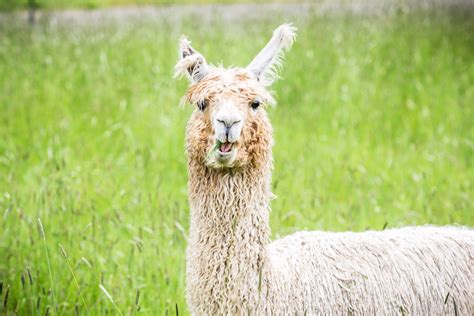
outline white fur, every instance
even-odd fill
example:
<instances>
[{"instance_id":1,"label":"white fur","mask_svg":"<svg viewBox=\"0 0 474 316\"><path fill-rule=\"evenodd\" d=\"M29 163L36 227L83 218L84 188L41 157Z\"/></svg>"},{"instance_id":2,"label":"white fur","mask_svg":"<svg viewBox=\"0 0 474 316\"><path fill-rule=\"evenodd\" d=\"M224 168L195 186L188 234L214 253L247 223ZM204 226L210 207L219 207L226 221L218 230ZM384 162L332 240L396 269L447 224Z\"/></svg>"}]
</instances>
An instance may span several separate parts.
<instances>
[{"instance_id":1,"label":"white fur","mask_svg":"<svg viewBox=\"0 0 474 316\"><path fill-rule=\"evenodd\" d=\"M256 75L264 86L270 86L278 77L278 70L281 65L285 50L289 49L292 45L296 37L296 28L289 24L283 24L274 31L272 37L265 47L260 52L251 62L247 67L247 69Z\"/></svg>"},{"instance_id":2,"label":"white fur","mask_svg":"<svg viewBox=\"0 0 474 316\"><path fill-rule=\"evenodd\" d=\"M301 232L271 243L267 248L268 264L272 272L270 283L270 298L266 312L276 312L286 314L325 314L390 315L404 314L415 315L474 315L474 233L471 229L452 227L434 227L426 226L358 233Z\"/></svg>"},{"instance_id":3,"label":"white fur","mask_svg":"<svg viewBox=\"0 0 474 316\"><path fill-rule=\"evenodd\" d=\"M242 114L238 107L230 100L226 100L216 105L216 109L213 114L212 118L212 122L213 128L215 132L216 138L222 143L229 142L233 143L237 142L240 136L243 125L243 121L244 119ZM226 129L228 129L228 135L226 135Z\"/></svg>"}]
</instances>

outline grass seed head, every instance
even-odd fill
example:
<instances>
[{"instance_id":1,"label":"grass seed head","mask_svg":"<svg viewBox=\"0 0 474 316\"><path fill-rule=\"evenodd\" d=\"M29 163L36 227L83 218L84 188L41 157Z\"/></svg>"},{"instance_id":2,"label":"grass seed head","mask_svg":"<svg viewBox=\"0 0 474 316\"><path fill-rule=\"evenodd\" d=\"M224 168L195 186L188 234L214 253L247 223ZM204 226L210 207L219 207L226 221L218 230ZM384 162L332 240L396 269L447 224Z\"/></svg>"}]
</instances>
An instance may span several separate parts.
<instances>
[{"instance_id":1,"label":"grass seed head","mask_svg":"<svg viewBox=\"0 0 474 316\"><path fill-rule=\"evenodd\" d=\"M62 255L63 255L64 258L68 258L67 254L65 250L61 244L60 243L58 244Z\"/></svg>"},{"instance_id":2,"label":"grass seed head","mask_svg":"<svg viewBox=\"0 0 474 316\"><path fill-rule=\"evenodd\" d=\"M38 218L38 224L41 235L44 240L45 238L45 233L44 228L43 226L40 218Z\"/></svg>"},{"instance_id":3,"label":"grass seed head","mask_svg":"<svg viewBox=\"0 0 474 316\"><path fill-rule=\"evenodd\" d=\"M29 268L27 268L27 273L30 285L33 285L33 279Z\"/></svg>"},{"instance_id":4,"label":"grass seed head","mask_svg":"<svg viewBox=\"0 0 474 316\"><path fill-rule=\"evenodd\" d=\"M9 286L7 286L5 293L4 302L3 307L4 305L5 310L6 309L8 301L9 293Z\"/></svg>"}]
</instances>

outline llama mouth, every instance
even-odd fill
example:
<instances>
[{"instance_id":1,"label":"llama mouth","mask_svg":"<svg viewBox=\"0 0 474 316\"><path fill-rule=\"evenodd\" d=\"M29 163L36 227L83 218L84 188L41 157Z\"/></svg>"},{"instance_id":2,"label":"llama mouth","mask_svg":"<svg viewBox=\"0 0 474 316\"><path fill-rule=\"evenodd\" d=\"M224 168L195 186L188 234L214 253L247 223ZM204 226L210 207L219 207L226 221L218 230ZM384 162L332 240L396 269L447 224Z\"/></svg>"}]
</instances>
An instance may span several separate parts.
<instances>
[{"instance_id":1,"label":"llama mouth","mask_svg":"<svg viewBox=\"0 0 474 316\"><path fill-rule=\"evenodd\" d=\"M227 142L220 144L219 149L220 154L225 154L223 155L229 154L232 150L233 147L233 143Z\"/></svg>"}]
</instances>

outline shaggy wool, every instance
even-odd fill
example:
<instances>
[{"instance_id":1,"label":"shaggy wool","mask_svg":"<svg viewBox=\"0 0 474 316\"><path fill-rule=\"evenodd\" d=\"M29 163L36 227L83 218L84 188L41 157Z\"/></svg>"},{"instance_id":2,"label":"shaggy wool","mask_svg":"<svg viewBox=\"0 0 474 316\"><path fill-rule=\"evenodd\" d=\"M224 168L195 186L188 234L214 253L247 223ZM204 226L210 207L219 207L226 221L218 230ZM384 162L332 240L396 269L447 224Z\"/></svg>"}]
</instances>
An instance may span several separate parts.
<instances>
[{"instance_id":1,"label":"shaggy wool","mask_svg":"<svg viewBox=\"0 0 474 316\"><path fill-rule=\"evenodd\" d=\"M271 243L267 248L268 268L272 272L269 284L268 300L260 310L272 314L288 313L380 315L397 315L401 314L420 315L474 315L474 234L472 230L453 227L434 227L426 226L356 233L301 232Z\"/></svg>"}]
</instances>

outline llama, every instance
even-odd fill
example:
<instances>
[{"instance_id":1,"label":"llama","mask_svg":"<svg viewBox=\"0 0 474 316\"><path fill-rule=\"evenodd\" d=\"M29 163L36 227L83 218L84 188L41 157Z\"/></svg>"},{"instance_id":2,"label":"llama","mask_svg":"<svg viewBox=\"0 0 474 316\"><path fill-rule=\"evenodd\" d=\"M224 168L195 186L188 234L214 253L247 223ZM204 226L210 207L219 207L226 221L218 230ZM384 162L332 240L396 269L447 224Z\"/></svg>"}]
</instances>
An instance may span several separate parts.
<instances>
[{"instance_id":1,"label":"llama","mask_svg":"<svg viewBox=\"0 0 474 316\"><path fill-rule=\"evenodd\" d=\"M187 76L191 84L183 100L196 106L186 128L186 152L188 159L190 223L186 268L186 296L190 311L193 315L246 314L258 315L351 314L389 315L396 314L433 315L445 314L474 315L474 230L458 227L415 227L358 233L302 232L271 242L269 223L272 163L272 129L265 108L276 102L267 89L278 77L278 68L285 52L293 44L296 29L287 23L277 28L269 42L246 68L226 68L209 65L204 57L192 47L186 38L182 38L180 44L180 59L176 66L176 76Z\"/></svg>"}]
</instances>

